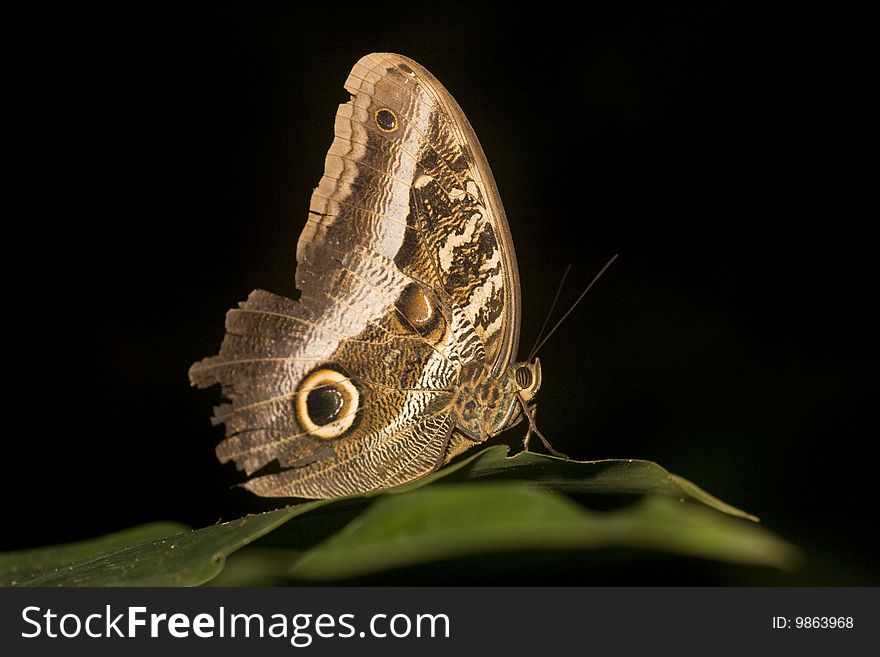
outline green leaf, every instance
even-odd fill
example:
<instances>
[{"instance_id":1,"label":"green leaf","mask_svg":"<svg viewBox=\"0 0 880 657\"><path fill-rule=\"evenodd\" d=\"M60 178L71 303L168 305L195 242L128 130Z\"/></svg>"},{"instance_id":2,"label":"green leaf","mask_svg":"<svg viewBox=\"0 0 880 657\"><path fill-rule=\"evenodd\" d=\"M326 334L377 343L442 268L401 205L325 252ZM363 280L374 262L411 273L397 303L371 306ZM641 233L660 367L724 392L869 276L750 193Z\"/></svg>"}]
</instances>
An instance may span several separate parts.
<instances>
[{"instance_id":1,"label":"green leaf","mask_svg":"<svg viewBox=\"0 0 880 657\"><path fill-rule=\"evenodd\" d=\"M28 550L0 553L0 586L16 585L72 563L110 552L123 547L163 538L187 530L187 526L174 522L155 522L129 528L100 537L72 543Z\"/></svg>"},{"instance_id":2,"label":"green leaf","mask_svg":"<svg viewBox=\"0 0 880 657\"><path fill-rule=\"evenodd\" d=\"M600 494L661 494L702 503L724 513L758 522L758 518L734 507L716 498L685 478L672 474L656 463L650 461L630 459L614 459L594 461L576 461L528 452L521 452L512 457L506 457L507 446L494 446L484 450L467 462L461 464L458 472L450 473L454 479L478 479L489 478L524 481L539 486L571 493Z\"/></svg>"},{"instance_id":3,"label":"green leaf","mask_svg":"<svg viewBox=\"0 0 880 657\"><path fill-rule=\"evenodd\" d=\"M193 586L202 584L216 576L223 568L228 555L278 526L312 507L316 503L306 503L197 530L182 532L132 544L122 548L99 554L53 570L23 582L27 586Z\"/></svg>"},{"instance_id":4,"label":"green leaf","mask_svg":"<svg viewBox=\"0 0 880 657\"><path fill-rule=\"evenodd\" d=\"M289 574L296 578L322 580L352 577L397 567L472 554L511 550L625 548L650 549L738 563L789 567L798 559L795 549L760 526L701 507L662 496L647 497L643 502L613 511L593 512L560 494L515 483L488 483L478 486L466 484L428 487L405 495L383 497L349 525L298 559Z\"/></svg>"},{"instance_id":5,"label":"green leaf","mask_svg":"<svg viewBox=\"0 0 880 657\"><path fill-rule=\"evenodd\" d=\"M345 498L313 501L193 531L181 531L179 524L157 523L81 543L0 555L0 581L28 585L117 585L140 586L198 585L210 581L223 570L228 556L259 539L259 547L249 547L222 580L224 584L250 585L298 580L334 580L460 556L528 550L644 549L737 563L789 567L798 560L795 548L753 522L758 519L723 502L692 483L648 461L628 460L577 462L530 453L506 457L507 447L497 446L479 452L425 478L391 489ZM590 510L591 501L607 496L639 497L636 503L611 511Z\"/></svg>"}]
</instances>

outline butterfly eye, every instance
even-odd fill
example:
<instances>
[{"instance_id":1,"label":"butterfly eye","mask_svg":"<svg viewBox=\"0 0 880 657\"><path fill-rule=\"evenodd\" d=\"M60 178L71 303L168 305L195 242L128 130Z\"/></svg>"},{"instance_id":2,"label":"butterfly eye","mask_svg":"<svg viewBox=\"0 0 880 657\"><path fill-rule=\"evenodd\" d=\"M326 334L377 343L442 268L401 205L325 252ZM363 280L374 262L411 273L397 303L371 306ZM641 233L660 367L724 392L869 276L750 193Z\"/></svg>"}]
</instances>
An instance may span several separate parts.
<instances>
[{"instance_id":1,"label":"butterfly eye","mask_svg":"<svg viewBox=\"0 0 880 657\"><path fill-rule=\"evenodd\" d=\"M524 363L515 367L513 374L514 381L519 389L519 393L525 401L531 401L535 396L541 387L542 379L540 363L539 359L535 359L532 363Z\"/></svg>"},{"instance_id":2,"label":"butterfly eye","mask_svg":"<svg viewBox=\"0 0 880 657\"><path fill-rule=\"evenodd\" d=\"M298 422L307 432L316 437L326 439L337 438L351 429L357 417L360 401L360 393L348 375L339 369L324 366L314 371L302 381L295 398L295 408Z\"/></svg>"},{"instance_id":3,"label":"butterfly eye","mask_svg":"<svg viewBox=\"0 0 880 657\"><path fill-rule=\"evenodd\" d=\"M518 386L522 389L529 388L532 382L532 374L528 367L524 366L519 366L515 372L515 380Z\"/></svg>"},{"instance_id":4,"label":"butterfly eye","mask_svg":"<svg viewBox=\"0 0 880 657\"><path fill-rule=\"evenodd\" d=\"M386 108L382 108L375 112L375 120L380 129L387 132L391 132L397 128L397 118L394 112Z\"/></svg>"}]
</instances>

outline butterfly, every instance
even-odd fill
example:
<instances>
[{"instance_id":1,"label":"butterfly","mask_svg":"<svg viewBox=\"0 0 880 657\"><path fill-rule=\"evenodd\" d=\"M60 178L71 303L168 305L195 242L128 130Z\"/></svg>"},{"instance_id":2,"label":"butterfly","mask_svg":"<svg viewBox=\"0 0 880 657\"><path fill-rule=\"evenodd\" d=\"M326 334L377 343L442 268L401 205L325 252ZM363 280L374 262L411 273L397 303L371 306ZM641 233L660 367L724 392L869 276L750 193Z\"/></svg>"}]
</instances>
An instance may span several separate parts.
<instances>
[{"instance_id":1,"label":"butterfly","mask_svg":"<svg viewBox=\"0 0 880 657\"><path fill-rule=\"evenodd\" d=\"M373 53L357 61L345 83L352 99L339 106L323 175L311 198L308 220L297 244L296 301L258 289L226 315L226 334L218 354L191 366L190 381L199 388L219 384L228 402L216 408L213 421L225 425L226 438L216 448L221 463L232 461L251 478L243 486L259 496L321 498L348 495L404 483L432 472L457 455L527 418L533 430L534 398L541 385L540 360L516 362L520 327L520 282L515 253L505 213L487 159L472 128L456 101L432 74L411 59L395 54Z\"/></svg>"}]
</instances>

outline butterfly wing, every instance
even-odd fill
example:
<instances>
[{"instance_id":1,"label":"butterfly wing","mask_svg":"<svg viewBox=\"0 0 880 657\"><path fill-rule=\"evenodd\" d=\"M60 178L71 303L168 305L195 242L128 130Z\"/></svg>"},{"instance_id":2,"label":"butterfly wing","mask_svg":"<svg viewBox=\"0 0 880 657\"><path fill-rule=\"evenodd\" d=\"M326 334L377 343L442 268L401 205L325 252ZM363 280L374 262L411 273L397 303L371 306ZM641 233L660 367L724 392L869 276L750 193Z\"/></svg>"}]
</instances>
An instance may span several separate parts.
<instances>
[{"instance_id":1,"label":"butterfly wing","mask_svg":"<svg viewBox=\"0 0 880 657\"><path fill-rule=\"evenodd\" d=\"M456 102L431 74L410 59L390 54L372 54L358 61L345 84L353 99L339 107L323 176L312 196L308 221L297 247L297 302L258 290L227 315L226 334L219 354L193 365L189 377L199 387L220 383L229 403L215 409L215 422L226 424L226 438L216 449L221 462L232 460L250 476L275 460L282 472L254 477L245 486L263 496L331 497L399 484L430 472L445 461L455 422L450 409L462 365L482 359L501 373L516 353L519 324L519 279L509 231L492 175L477 139Z\"/></svg>"}]
</instances>

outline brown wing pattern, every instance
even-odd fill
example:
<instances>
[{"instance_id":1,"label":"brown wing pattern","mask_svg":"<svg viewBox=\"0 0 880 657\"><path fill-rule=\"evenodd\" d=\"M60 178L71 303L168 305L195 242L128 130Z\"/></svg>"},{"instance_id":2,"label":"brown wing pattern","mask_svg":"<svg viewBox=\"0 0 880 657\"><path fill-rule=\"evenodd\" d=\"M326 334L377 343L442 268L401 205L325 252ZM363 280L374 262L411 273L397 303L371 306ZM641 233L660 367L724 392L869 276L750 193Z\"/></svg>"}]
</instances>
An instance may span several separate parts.
<instances>
[{"instance_id":1,"label":"brown wing pattern","mask_svg":"<svg viewBox=\"0 0 880 657\"><path fill-rule=\"evenodd\" d=\"M297 247L297 302L259 290L226 316L226 335L218 355L194 364L189 377L200 388L219 383L229 403L216 408L215 421L226 425L226 438L217 448L218 457L256 476L245 486L263 496L331 497L402 483L427 473L442 463L454 424L450 410L461 365L478 358L507 365L516 348L519 296L516 265L506 223L484 155L457 104L430 74L406 57L376 53L359 60L345 84L353 99L339 107L323 176L313 194L308 221ZM259 476L260 469L277 460L282 472Z\"/></svg>"}]
</instances>

